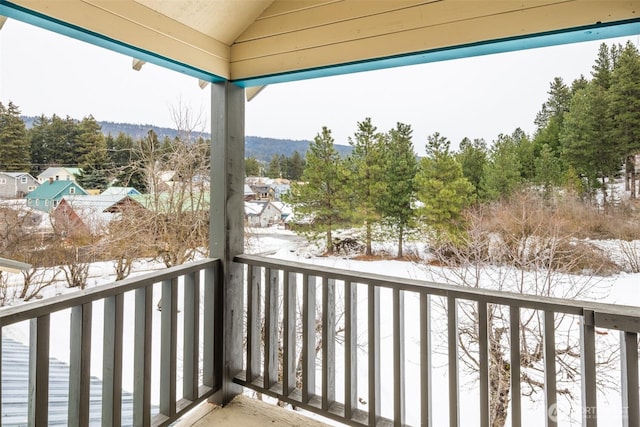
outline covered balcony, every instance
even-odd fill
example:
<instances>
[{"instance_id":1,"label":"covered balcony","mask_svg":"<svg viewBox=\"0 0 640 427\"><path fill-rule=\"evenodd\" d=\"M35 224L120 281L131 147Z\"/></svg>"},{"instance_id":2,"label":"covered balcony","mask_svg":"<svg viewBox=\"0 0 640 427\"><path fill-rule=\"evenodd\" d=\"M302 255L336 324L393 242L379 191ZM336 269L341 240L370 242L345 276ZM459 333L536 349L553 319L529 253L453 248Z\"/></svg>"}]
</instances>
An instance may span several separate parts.
<instances>
[{"instance_id":1,"label":"covered balcony","mask_svg":"<svg viewBox=\"0 0 640 427\"><path fill-rule=\"evenodd\" d=\"M640 33L639 1L437 1L201 1L173 2L150 0L104 1L62 1L0 0L0 26L6 17L28 22L191 75L211 85L211 183L209 258L103 286L0 311L0 330L28 323L28 378L17 379L3 351L0 424L42 426L57 422L72 425L169 425L186 416L205 400L225 405L247 390L337 422L358 426L451 425L491 426L496 416L492 402L492 347L496 306L506 313L507 325L501 333L509 344L508 361L522 361L521 317L535 315L542 331L540 353L543 410L537 425L558 426L559 384L556 337L567 319L576 332L580 344L578 385L581 404L577 416L585 426L595 426L606 403L598 397L598 334L614 334L620 361L615 370L620 379L619 422L626 426L640 426L638 335L640 331L640 309L616 305L533 296L362 273L243 254L244 104L266 84L564 43ZM524 425L522 363L508 363L510 397L508 422L513 426ZM61 329L69 336L67 390L56 394L51 357ZM460 332L463 313L473 313L475 371L471 377L461 366ZM91 360L99 353L101 362L100 386L94 382ZM473 419L459 409L473 399ZM471 395L461 390L470 377L474 385Z\"/></svg>"}]
</instances>

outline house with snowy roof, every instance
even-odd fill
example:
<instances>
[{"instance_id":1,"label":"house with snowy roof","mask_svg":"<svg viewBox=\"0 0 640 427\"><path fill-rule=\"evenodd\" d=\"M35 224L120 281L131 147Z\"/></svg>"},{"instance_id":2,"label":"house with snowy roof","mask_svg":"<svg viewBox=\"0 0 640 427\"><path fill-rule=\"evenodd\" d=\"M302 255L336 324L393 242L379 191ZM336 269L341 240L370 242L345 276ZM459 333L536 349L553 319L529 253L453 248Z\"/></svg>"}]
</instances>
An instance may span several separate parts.
<instances>
[{"instance_id":1,"label":"house with snowy roof","mask_svg":"<svg viewBox=\"0 0 640 427\"><path fill-rule=\"evenodd\" d=\"M104 233L110 221L115 217L114 210L111 208L119 203L127 195L73 195L71 196L64 196L53 212L53 218L56 229L68 235L76 234L97 236Z\"/></svg>"}]
</instances>

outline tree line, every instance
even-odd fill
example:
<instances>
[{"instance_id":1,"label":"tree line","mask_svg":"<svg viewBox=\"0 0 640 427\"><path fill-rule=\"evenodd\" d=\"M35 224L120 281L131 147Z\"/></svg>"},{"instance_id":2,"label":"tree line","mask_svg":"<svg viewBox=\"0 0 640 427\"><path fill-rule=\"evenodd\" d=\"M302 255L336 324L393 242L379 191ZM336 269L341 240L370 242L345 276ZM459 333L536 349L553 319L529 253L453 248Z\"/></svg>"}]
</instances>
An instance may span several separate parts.
<instances>
[{"instance_id":1,"label":"tree line","mask_svg":"<svg viewBox=\"0 0 640 427\"><path fill-rule=\"evenodd\" d=\"M383 229L394 234L398 241L398 255L402 256L403 239L408 230L423 229L434 242L456 243L463 229L464 210L473 205L507 199L521 188L537 189L548 199L558 194L571 194L591 204L600 190L604 207L611 203L608 188L616 178L624 177L631 198L636 198L636 154L640 153L640 53L629 41L625 46L601 44L588 80L583 75L568 85L558 76L551 82L548 97L535 118L536 131L530 136L519 128L508 134L501 134L489 145L482 139L463 138L456 151L445 136L435 133L427 138L424 158L417 159L413 146L411 125L401 123L387 132L379 132L369 117L358 123L354 135L348 139L353 151L347 158L341 158L336 151L330 129L323 127L310 146L300 183L293 184L289 198L300 228L315 235L324 235L328 253L334 251L333 231L338 228L357 226L365 230L365 254L371 254L372 232Z\"/></svg>"},{"instance_id":2,"label":"tree line","mask_svg":"<svg viewBox=\"0 0 640 427\"><path fill-rule=\"evenodd\" d=\"M50 117L43 115L36 117L33 121L31 127L27 128L21 116L19 107L10 101L5 107L0 101L0 171L26 171L36 176L50 166L64 166L81 168L82 172L77 178L79 184L85 188L103 190L110 185L118 185L133 186L143 193L148 191L148 181L142 171L143 158L152 150L160 158L171 156L177 141L187 141L193 145L208 145L209 141L204 139L201 132L176 130L176 136L172 138L165 136L161 141L154 130L150 129L145 137L136 139L121 131L117 136L103 134L100 125L91 114L79 120L67 116L63 118L55 114ZM195 134L185 136L185 132Z\"/></svg>"}]
</instances>

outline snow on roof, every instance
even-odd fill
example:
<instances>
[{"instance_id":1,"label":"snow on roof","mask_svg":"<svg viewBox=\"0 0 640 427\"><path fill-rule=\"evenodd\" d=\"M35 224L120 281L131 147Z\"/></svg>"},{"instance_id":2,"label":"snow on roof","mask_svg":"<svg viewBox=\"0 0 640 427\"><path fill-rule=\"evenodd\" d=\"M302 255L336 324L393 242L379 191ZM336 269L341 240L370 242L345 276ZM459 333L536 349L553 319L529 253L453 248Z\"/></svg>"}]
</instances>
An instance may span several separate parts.
<instances>
[{"instance_id":1,"label":"snow on roof","mask_svg":"<svg viewBox=\"0 0 640 427\"><path fill-rule=\"evenodd\" d=\"M108 188L101 193L101 195L122 195L122 196L135 194L136 195L141 194L138 190L133 187L121 187L113 186Z\"/></svg>"},{"instance_id":2,"label":"snow on roof","mask_svg":"<svg viewBox=\"0 0 640 427\"><path fill-rule=\"evenodd\" d=\"M76 195L72 196L66 196L62 199L70 205L73 210L80 218L85 225L90 229L92 233L96 233L105 227L113 218L113 214L105 211L127 196L125 195Z\"/></svg>"}]
</instances>

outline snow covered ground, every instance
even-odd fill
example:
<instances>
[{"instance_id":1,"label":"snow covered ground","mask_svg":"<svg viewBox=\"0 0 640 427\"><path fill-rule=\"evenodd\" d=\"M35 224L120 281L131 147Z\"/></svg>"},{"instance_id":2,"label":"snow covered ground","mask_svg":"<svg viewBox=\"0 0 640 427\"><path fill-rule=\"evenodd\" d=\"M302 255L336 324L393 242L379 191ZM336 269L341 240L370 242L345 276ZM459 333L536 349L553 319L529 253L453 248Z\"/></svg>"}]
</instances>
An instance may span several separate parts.
<instances>
[{"instance_id":1,"label":"snow covered ground","mask_svg":"<svg viewBox=\"0 0 640 427\"><path fill-rule=\"evenodd\" d=\"M432 268L428 268L422 263L393 260L362 261L342 256L321 256L320 250L292 232L281 228L274 227L266 229L255 229L248 232L248 245L247 252L264 254L275 258L356 271L381 274L394 277L427 280L437 279ZM414 425L419 424L419 366L417 358L419 342L416 321L419 316L417 299L408 296L405 303L407 371L407 378L416 380L408 382L406 391L407 407L407 422ZM598 291L592 298L597 301L640 306L640 274L621 273L602 279L598 284ZM383 416L392 417L393 407L393 380L390 367L392 363L390 351L392 341L390 314L383 312L381 331L382 342L381 363L383 368L382 389L383 395L382 404ZM433 366L434 414L434 426L447 424L448 415L446 354L434 354ZM472 375L463 374L460 381L461 402L460 407L461 425L477 425L479 410L477 384ZM52 315L52 329L51 356L63 361L69 361L69 310ZM93 310L91 374L101 378L102 354L103 316L102 303L95 303ZM622 425L619 392L598 395L599 415L602 425L613 426ZM537 400L531 402L523 396L523 426L533 426L542 425L547 414L540 396L534 396ZM132 355L133 339L131 328L125 328L123 368L124 372L123 387L127 390L132 390ZM559 397L561 425L580 425L580 403L578 394L572 406ZM112 263L95 263L91 267L88 287L113 282ZM5 335L28 345L28 324L24 323L2 328ZM125 326L133 323L133 295L125 297ZM359 387L366 402L367 378L366 363L360 364ZM44 297L73 291L59 283L43 290ZM162 266L151 262L139 262L135 275ZM153 335L154 371L159 363L159 336ZM415 242L408 242L406 250L419 254L424 254L425 246ZM337 369L337 399L343 398L340 386L343 374L339 363ZM376 245L376 250L393 253L395 249L391 242ZM442 328L445 319L432 319L434 329ZM154 403L158 400L159 384L153 383ZM600 242L601 247L610 245L610 251L617 247L616 242ZM342 360L342 348L336 345L336 360ZM160 311L154 310L154 322L159 322ZM154 307L159 297L159 288L154 294ZM182 314L178 313L178 320L182 323ZM317 383L322 384L319 377Z\"/></svg>"}]
</instances>

